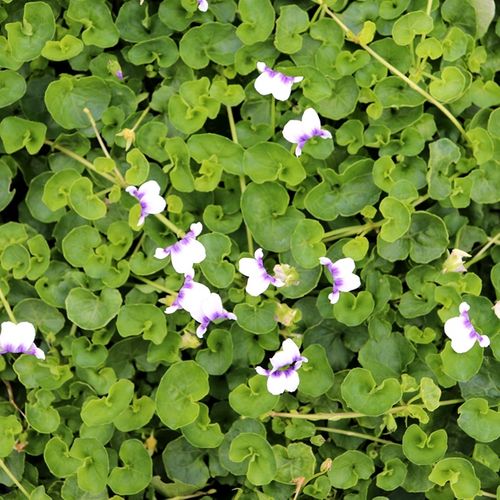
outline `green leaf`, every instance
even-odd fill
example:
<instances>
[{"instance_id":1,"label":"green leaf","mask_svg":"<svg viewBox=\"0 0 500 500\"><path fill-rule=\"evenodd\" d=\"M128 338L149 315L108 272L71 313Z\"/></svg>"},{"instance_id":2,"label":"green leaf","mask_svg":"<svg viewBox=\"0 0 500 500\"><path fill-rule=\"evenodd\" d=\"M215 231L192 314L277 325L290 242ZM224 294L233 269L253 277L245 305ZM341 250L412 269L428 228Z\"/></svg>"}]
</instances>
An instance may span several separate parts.
<instances>
[{"instance_id":1,"label":"green leaf","mask_svg":"<svg viewBox=\"0 0 500 500\"><path fill-rule=\"evenodd\" d=\"M273 31L275 16L274 8L269 0L239 0L238 5L238 10L242 23L237 27L236 34L241 41L246 45L252 45L258 42L263 42L267 40Z\"/></svg>"},{"instance_id":2,"label":"green leaf","mask_svg":"<svg viewBox=\"0 0 500 500\"><path fill-rule=\"evenodd\" d=\"M194 422L183 427L181 432L191 445L200 448L218 448L223 441L224 435L221 431L219 424L211 423L208 411L208 407L203 404L199 405L200 410L197 418Z\"/></svg>"},{"instance_id":3,"label":"green leaf","mask_svg":"<svg viewBox=\"0 0 500 500\"><path fill-rule=\"evenodd\" d=\"M81 465L77 468L77 478L78 486L86 492L96 494L105 489L109 470L109 462L108 455L103 445L93 438L76 438L70 450L70 456L81 461Z\"/></svg>"},{"instance_id":4,"label":"green leaf","mask_svg":"<svg viewBox=\"0 0 500 500\"><path fill-rule=\"evenodd\" d=\"M442 70L440 77L431 81L429 85L429 93L438 100L444 103L452 102L460 98L466 90L466 78L459 68L452 66L448 66Z\"/></svg>"},{"instance_id":5,"label":"green leaf","mask_svg":"<svg viewBox=\"0 0 500 500\"><path fill-rule=\"evenodd\" d=\"M303 219L303 214L294 208L289 206L289 196L285 188L278 184L267 182L263 184L250 183L242 196L241 207L243 217L253 236L259 245L271 251L278 252L286 251L290 246L290 238L299 220Z\"/></svg>"},{"instance_id":6,"label":"green leaf","mask_svg":"<svg viewBox=\"0 0 500 500\"><path fill-rule=\"evenodd\" d=\"M28 152L32 155L37 153L43 145L47 128L44 124L23 119L18 117L10 116L3 119L0 124L0 133L6 153L10 154L25 147Z\"/></svg>"},{"instance_id":7,"label":"green leaf","mask_svg":"<svg viewBox=\"0 0 500 500\"><path fill-rule=\"evenodd\" d=\"M392 30L393 40L399 45L410 45L417 34L421 35L425 35L431 32L433 28L433 21L430 15L426 14L424 11L414 11L406 14L399 18L394 24Z\"/></svg>"},{"instance_id":8,"label":"green leaf","mask_svg":"<svg viewBox=\"0 0 500 500\"><path fill-rule=\"evenodd\" d=\"M381 228L380 237L384 240L391 243L396 241L406 233L410 227L411 221L411 213L407 206L395 198L391 197L387 197L382 200L379 208L385 219L384 223Z\"/></svg>"},{"instance_id":9,"label":"green leaf","mask_svg":"<svg viewBox=\"0 0 500 500\"><path fill-rule=\"evenodd\" d=\"M206 339L207 348L198 350L196 356L196 361L206 370L209 375L221 375L225 373L231 365L233 358L233 344L231 335L229 331L220 329L213 329L209 334Z\"/></svg>"},{"instance_id":10,"label":"green leaf","mask_svg":"<svg viewBox=\"0 0 500 500\"><path fill-rule=\"evenodd\" d=\"M341 390L342 396L348 405L355 411L374 416L381 415L390 409L394 404L400 400L402 395L400 384L396 379L392 378L385 379L380 385L376 384L370 371L362 368L354 368L349 371L341 386Z\"/></svg>"},{"instance_id":11,"label":"green leaf","mask_svg":"<svg viewBox=\"0 0 500 500\"><path fill-rule=\"evenodd\" d=\"M139 66L151 63L157 63L160 68L167 68L175 64L179 56L176 43L168 36L160 36L162 37L153 38L140 42L131 47L127 54L130 63Z\"/></svg>"},{"instance_id":12,"label":"green leaf","mask_svg":"<svg viewBox=\"0 0 500 500\"><path fill-rule=\"evenodd\" d=\"M455 380L460 381L466 381L471 379L480 369L483 359L483 349L477 344L466 353L456 353L451 347L451 343L447 342L444 349L440 355L442 361L444 373Z\"/></svg>"},{"instance_id":13,"label":"green leaf","mask_svg":"<svg viewBox=\"0 0 500 500\"><path fill-rule=\"evenodd\" d=\"M414 262L421 263L427 263L439 257L445 252L449 242L447 229L442 219L436 215L426 212L414 212L412 216L410 229L408 233L410 240L410 256Z\"/></svg>"},{"instance_id":14,"label":"green leaf","mask_svg":"<svg viewBox=\"0 0 500 500\"><path fill-rule=\"evenodd\" d=\"M276 306L275 302L268 300L258 304L251 304L245 303L235 305L234 312L237 317L237 322L239 326L245 330L258 335L266 334L274 330L277 325L275 317L276 310Z\"/></svg>"},{"instance_id":15,"label":"green leaf","mask_svg":"<svg viewBox=\"0 0 500 500\"><path fill-rule=\"evenodd\" d=\"M434 199L441 200L447 198L451 193L451 184L449 178L451 175L450 166L458 162L461 156L460 151L457 145L447 138L443 138L429 144L429 169L427 174L427 178L429 186L429 195Z\"/></svg>"},{"instance_id":16,"label":"green leaf","mask_svg":"<svg viewBox=\"0 0 500 500\"><path fill-rule=\"evenodd\" d=\"M457 422L460 428L467 434L477 441L482 442L491 442L497 440L500 436L500 412L488 408L488 403L485 399L479 398L470 398L458 408L459 417Z\"/></svg>"},{"instance_id":17,"label":"green leaf","mask_svg":"<svg viewBox=\"0 0 500 500\"><path fill-rule=\"evenodd\" d=\"M43 190L42 201L51 211L56 211L68 205L70 188L75 181L80 178L80 174L76 171L72 169L65 169L53 174L46 182Z\"/></svg>"},{"instance_id":18,"label":"green leaf","mask_svg":"<svg viewBox=\"0 0 500 500\"><path fill-rule=\"evenodd\" d=\"M229 393L229 403L232 409L241 415L247 417L257 418L272 410L279 401L279 397L270 393L267 389L267 378L260 375L256 375L248 379L247 384L240 384Z\"/></svg>"},{"instance_id":19,"label":"green leaf","mask_svg":"<svg viewBox=\"0 0 500 500\"><path fill-rule=\"evenodd\" d=\"M58 124L67 129L80 128L84 129L89 128L90 124L88 117L82 110L87 107L91 112L95 120L99 120L104 112L108 107L111 99L111 93L108 86L104 80L98 77L92 76L79 78L63 75L60 79L52 82L48 85L44 98L45 104L52 117Z\"/></svg>"},{"instance_id":20,"label":"green leaf","mask_svg":"<svg viewBox=\"0 0 500 500\"><path fill-rule=\"evenodd\" d=\"M279 144L263 142L256 144L245 150L243 158L243 172L247 175L255 182L260 184L269 181L273 181L280 180L291 186L295 186L301 183L305 179L306 175L304 168L299 160L287 150Z\"/></svg>"},{"instance_id":21,"label":"green leaf","mask_svg":"<svg viewBox=\"0 0 500 500\"><path fill-rule=\"evenodd\" d=\"M130 439L123 442L120 447L119 456L124 465L121 467L115 467L112 469L108 479L108 484L113 491L120 495L132 495L140 492L148 486L152 478L152 461L142 442L136 439Z\"/></svg>"},{"instance_id":22,"label":"green leaf","mask_svg":"<svg viewBox=\"0 0 500 500\"><path fill-rule=\"evenodd\" d=\"M155 412L155 405L154 400L147 396L143 396L137 399L135 396L131 404L113 420L113 424L120 432L128 432L140 429L149 423Z\"/></svg>"},{"instance_id":23,"label":"green leaf","mask_svg":"<svg viewBox=\"0 0 500 500\"><path fill-rule=\"evenodd\" d=\"M54 15L51 6L44 2L28 2L24 6L22 23L21 21L6 24L5 28L8 34L8 38L9 44L12 50L12 56L19 61L31 61L39 56L46 41L51 40L55 32L55 24Z\"/></svg>"},{"instance_id":24,"label":"green leaf","mask_svg":"<svg viewBox=\"0 0 500 500\"><path fill-rule=\"evenodd\" d=\"M151 304L128 304L121 307L117 317L116 326L119 333L122 337L138 336L142 334L144 339L150 340L155 344L161 344L167 334L167 327L165 314L157 307Z\"/></svg>"},{"instance_id":25,"label":"green leaf","mask_svg":"<svg viewBox=\"0 0 500 500\"><path fill-rule=\"evenodd\" d=\"M477 477L471 463L463 458L453 457L440 460L433 468L428 478L433 482L443 487L448 481L456 499L463 499L472 498L479 494L481 483Z\"/></svg>"},{"instance_id":26,"label":"green leaf","mask_svg":"<svg viewBox=\"0 0 500 500\"><path fill-rule=\"evenodd\" d=\"M26 92L27 87L24 78L18 73L9 69L5 70L0 70L0 108L6 107L18 101Z\"/></svg>"},{"instance_id":27,"label":"green leaf","mask_svg":"<svg viewBox=\"0 0 500 500\"><path fill-rule=\"evenodd\" d=\"M313 476L315 468L316 460L311 447L302 442L290 444L286 447L278 444L273 446L274 455L276 460L277 470L275 481L286 484L291 484L295 478L302 477L309 477Z\"/></svg>"},{"instance_id":28,"label":"green leaf","mask_svg":"<svg viewBox=\"0 0 500 500\"><path fill-rule=\"evenodd\" d=\"M322 242L324 235L324 230L322 226L318 221L309 219L302 219L297 225L293 233L290 241L292 254L297 263L302 267L306 269L310 269L319 265L319 257L326 255L326 245Z\"/></svg>"},{"instance_id":29,"label":"green leaf","mask_svg":"<svg viewBox=\"0 0 500 500\"><path fill-rule=\"evenodd\" d=\"M374 473L375 469L372 458L356 450L349 450L336 457L332 463L331 468L328 472L328 476L331 484L334 488L348 489L357 485L360 479L368 479Z\"/></svg>"},{"instance_id":30,"label":"green leaf","mask_svg":"<svg viewBox=\"0 0 500 500\"><path fill-rule=\"evenodd\" d=\"M332 386L334 382L334 375L330 365L324 347L318 344L311 344L303 351L302 355L308 359L307 363L302 364L299 374L300 380L299 391L311 397L316 398L326 393Z\"/></svg>"},{"instance_id":31,"label":"green leaf","mask_svg":"<svg viewBox=\"0 0 500 500\"><path fill-rule=\"evenodd\" d=\"M418 425L412 424L406 430L403 436L402 445L404 455L412 462L418 465L432 465L445 455L448 446L447 432L443 429L439 429L427 435Z\"/></svg>"},{"instance_id":32,"label":"green leaf","mask_svg":"<svg viewBox=\"0 0 500 500\"><path fill-rule=\"evenodd\" d=\"M67 445L59 436L54 436L46 443L43 453L44 459L51 473L58 478L64 478L73 475L81 464L81 461L77 458L70 456L69 450Z\"/></svg>"},{"instance_id":33,"label":"green leaf","mask_svg":"<svg viewBox=\"0 0 500 500\"><path fill-rule=\"evenodd\" d=\"M203 274L210 283L218 288L227 288L233 283L235 274L235 266L223 259L230 255L232 246L231 240L225 235L218 233L213 233L200 236L199 241L204 245L206 252L206 257L200 265Z\"/></svg>"},{"instance_id":34,"label":"green leaf","mask_svg":"<svg viewBox=\"0 0 500 500\"><path fill-rule=\"evenodd\" d=\"M106 215L107 209L106 205L93 191L93 183L88 177L80 177L72 183L69 192L68 201L72 208L82 217L88 220L97 220L102 218Z\"/></svg>"},{"instance_id":35,"label":"green leaf","mask_svg":"<svg viewBox=\"0 0 500 500\"><path fill-rule=\"evenodd\" d=\"M52 61L62 61L71 59L79 55L84 49L84 44L80 39L70 34L66 34L59 41L47 41L41 51L41 55L45 58Z\"/></svg>"},{"instance_id":36,"label":"green leaf","mask_svg":"<svg viewBox=\"0 0 500 500\"><path fill-rule=\"evenodd\" d=\"M195 421L198 416L200 410L200 406L197 402L209 393L208 374L201 366L194 361L189 360L176 363L169 368L162 377L156 395L156 403L157 413L163 423L173 430L190 424Z\"/></svg>"},{"instance_id":37,"label":"green leaf","mask_svg":"<svg viewBox=\"0 0 500 500\"><path fill-rule=\"evenodd\" d=\"M277 467L272 448L265 438L255 433L242 433L235 437L231 443L229 451L229 458L235 462L244 462L248 464L246 475L248 481L254 485L259 486L269 484L274 478L277 472Z\"/></svg>"},{"instance_id":38,"label":"green leaf","mask_svg":"<svg viewBox=\"0 0 500 500\"><path fill-rule=\"evenodd\" d=\"M69 7L66 14L71 20L82 24L85 28L82 33L82 39L85 45L94 45L101 48L107 48L116 45L119 39L119 33L113 21L110 10L106 4L105 0L70 0Z\"/></svg>"},{"instance_id":39,"label":"green leaf","mask_svg":"<svg viewBox=\"0 0 500 500\"><path fill-rule=\"evenodd\" d=\"M109 323L118 313L122 300L120 292L114 289L104 288L101 292L99 296L84 288L79 287L71 289L65 301L68 318L82 329L89 330L95 330L103 327Z\"/></svg>"},{"instance_id":40,"label":"green leaf","mask_svg":"<svg viewBox=\"0 0 500 500\"><path fill-rule=\"evenodd\" d=\"M376 486L386 491L392 491L402 485L407 475L407 468L404 462L398 458L393 458L384 462L384 470L378 474L376 478Z\"/></svg>"},{"instance_id":41,"label":"green leaf","mask_svg":"<svg viewBox=\"0 0 500 500\"><path fill-rule=\"evenodd\" d=\"M349 292L341 292L339 300L333 307L335 318L342 323L349 326L355 326L360 324L368 318L373 311L375 303L373 297L370 292L363 290L355 296Z\"/></svg>"},{"instance_id":42,"label":"green leaf","mask_svg":"<svg viewBox=\"0 0 500 500\"><path fill-rule=\"evenodd\" d=\"M287 54L293 54L299 51L302 47L302 36L299 34L306 31L309 25L309 19L307 13L299 7L293 4L280 7L280 15L276 22L276 34L274 42L275 47L281 52Z\"/></svg>"},{"instance_id":43,"label":"green leaf","mask_svg":"<svg viewBox=\"0 0 500 500\"><path fill-rule=\"evenodd\" d=\"M140 150L136 148L132 148L127 154L126 159L130 166L125 173L125 179L129 185L140 185L145 182L148 178L150 167L148 160Z\"/></svg>"}]
</instances>

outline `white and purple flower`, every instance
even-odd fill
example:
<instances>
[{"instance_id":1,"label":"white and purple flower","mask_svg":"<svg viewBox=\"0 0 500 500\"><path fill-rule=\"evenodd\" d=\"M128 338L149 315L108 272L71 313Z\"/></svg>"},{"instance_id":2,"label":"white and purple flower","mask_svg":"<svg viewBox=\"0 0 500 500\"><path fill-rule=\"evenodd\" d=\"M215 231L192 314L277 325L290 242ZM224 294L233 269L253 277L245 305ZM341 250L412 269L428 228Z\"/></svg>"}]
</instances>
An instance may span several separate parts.
<instances>
[{"instance_id":1,"label":"white and purple flower","mask_svg":"<svg viewBox=\"0 0 500 500\"><path fill-rule=\"evenodd\" d=\"M129 186L126 188L126 192L138 199L141 207L141 214L137 225L142 225L147 215L152 214L159 214L166 208L166 201L160 194L160 186L156 181L151 180L144 183L138 188L134 186Z\"/></svg>"},{"instance_id":2,"label":"white and purple flower","mask_svg":"<svg viewBox=\"0 0 500 500\"><path fill-rule=\"evenodd\" d=\"M267 273L263 263L263 250L260 248L255 251L254 256L256 258L242 258L239 262L239 272L248 277L246 288L247 293L253 296L257 296L266 291L271 284L277 287L281 287L285 285L284 281Z\"/></svg>"},{"instance_id":3,"label":"white and purple flower","mask_svg":"<svg viewBox=\"0 0 500 500\"><path fill-rule=\"evenodd\" d=\"M286 140L291 143L298 144L294 152L297 157L301 155L303 147L308 140L316 136L326 139L332 138L332 134L328 131L321 128L319 116L313 108L307 108L304 112L301 120L291 120L286 123L283 129L283 135Z\"/></svg>"},{"instance_id":4,"label":"white and purple flower","mask_svg":"<svg viewBox=\"0 0 500 500\"><path fill-rule=\"evenodd\" d=\"M462 302L459 307L460 315L449 319L445 322L444 329L445 335L451 339L451 348L457 353L465 353L471 349L477 341L481 347L486 347L490 345L490 340L488 336L479 334L474 328L470 320L468 312L470 308L469 304L465 302Z\"/></svg>"},{"instance_id":5,"label":"white and purple flower","mask_svg":"<svg viewBox=\"0 0 500 500\"><path fill-rule=\"evenodd\" d=\"M197 0L198 8L198 10L202 12L206 12L208 9L208 1L206 0Z\"/></svg>"},{"instance_id":6,"label":"white and purple flower","mask_svg":"<svg viewBox=\"0 0 500 500\"><path fill-rule=\"evenodd\" d=\"M291 392L297 390L300 381L297 371L304 362L308 362L307 358L300 355L300 351L292 339L286 339L282 344L282 350L275 353L270 359L272 369L265 369L259 366L256 369L257 373L268 377L267 384L267 388L270 393L274 395L279 395L286 391Z\"/></svg>"},{"instance_id":7,"label":"white and purple flower","mask_svg":"<svg viewBox=\"0 0 500 500\"><path fill-rule=\"evenodd\" d=\"M195 320L200 323L196 331L197 336L202 338L210 323L218 319L223 319L236 320L235 314L228 312L223 308L222 301L219 295L211 292L207 286L193 280L192 274L186 274L184 283L172 305L167 308L165 312L170 314L180 309L186 310L191 316Z\"/></svg>"},{"instance_id":8,"label":"white and purple flower","mask_svg":"<svg viewBox=\"0 0 500 500\"><path fill-rule=\"evenodd\" d=\"M0 354L13 353L21 353L33 355L39 359L45 359L45 353L34 344L35 334L35 327L29 322L14 323L9 321L1 322L0 329Z\"/></svg>"},{"instance_id":9,"label":"white and purple flower","mask_svg":"<svg viewBox=\"0 0 500 500\"><path fill-rule=\"evenodd\" d=\"M257 70L261 73L254 82L254 86L258 93L262 95L267 95L272 94L274 98L281 101L285 101L290 97L292 85L303 80L303 76L291 77L293 76L288 76L267 66L264 62L259 61L257 64Z\"/></svg>"},{"instance_id":10,"label":"white and purple flower","mask_svg":"<svg viewBox=\"0 0 500 500\"><path fill-rule=\"evenodd\" d=\"M471 255L459 249L453 249L447 258L443 265L442 273L453 272L466 272L467 270L464 265L463 259L466 257L470 259Z\"/></svg>"},{"instance_id":11,"label":"white and purple flower","mask_svg":"<svg viewBox=\"0 0 500 500\"><path fill-rule=\"evenodd\" d=\"M338 302L340 294L340 292L348 292L360 287L361 283L359 277L353 273L355 266L354 260L351 258L344 258L337 260L334 264L328 257L320 257L320 263L327 267L332 276L333 284L333 290L328 297L331 303L334 304Z\"/></svg>"},{"instance_id":12,"label":"white and purple flower","mask_svg":"<svg viewBox=\"0 0 500 500\"><path fill-rule=\"evenodd\" d=\"M202 243L196 240L203 228L201 222L191 224L189 233L187 233L181 240L174 244L163 248L157 248L154 255L157 259L163 259L170 255L172 264L176 272L182 274L194 274L193 264L202 262L206 257L206 250Z\"/></svg>"}]
</instances>

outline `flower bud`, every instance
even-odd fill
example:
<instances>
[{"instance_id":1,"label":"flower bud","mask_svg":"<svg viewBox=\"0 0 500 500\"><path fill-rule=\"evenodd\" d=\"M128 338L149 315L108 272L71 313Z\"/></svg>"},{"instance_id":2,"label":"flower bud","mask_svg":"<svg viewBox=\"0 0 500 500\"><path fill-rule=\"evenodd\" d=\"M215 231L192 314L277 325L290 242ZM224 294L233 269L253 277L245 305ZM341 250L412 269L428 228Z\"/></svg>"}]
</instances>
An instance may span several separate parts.
<instances>
[{"instance_id":1,"label":"flower bud","mask_svg":"<svg viewBox=\"0 0 500 500\"><path fill-rule=\"evenodd\" d=\"M295 285L299 283L299 275L295 268L287 264L278 264L274 266L273 270L276 278L281 281L285 283L285 286Z\"/></svg>"},{"instance_id":2,"label":"flower bud","mask_svg":"<svg viewBox=\"0 0 500 500\"><path fill-rule=\"evenodd\" d=\"M463 263L463 257L471 257L471 255L459 249L453 249L444 263L442 271L443 273L450 272L466 272L466 269Z\"/></svg>"}]
</instances>

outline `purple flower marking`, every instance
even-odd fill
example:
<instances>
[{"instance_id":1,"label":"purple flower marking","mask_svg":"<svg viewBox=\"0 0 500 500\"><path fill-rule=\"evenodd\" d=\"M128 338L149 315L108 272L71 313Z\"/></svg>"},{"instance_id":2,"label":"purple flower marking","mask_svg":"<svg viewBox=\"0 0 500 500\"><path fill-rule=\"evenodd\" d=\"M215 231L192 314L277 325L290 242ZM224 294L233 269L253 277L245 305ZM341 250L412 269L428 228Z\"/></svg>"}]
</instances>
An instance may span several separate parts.
<instances>
[{"instance_id":1,"label":"purple flower marking","mask_svg":"<svg viewBox=\"0 0 500 500\"><path fill-rule=\"evenodd\" d=\"M269 274L266 270L263 263L263 250L260 248L254 252L254 258L242 258L239 262L239 271L241 273L249 278L246 287L247 293L253 296L257 296L266 291L270 284L281 288L285 283L281 280Z\"/></svg>"},{"instance_id":2,"label":"purple flower marking","mask_svg":"<svg viewBox=\"0 0 500 500\"><path fill-rule=\"evenodd\" d=\"M290 97L292 85L303 80L303 76L294 77L286 75L269 67L263 62L258 61L257 64L257 70L261 73L254 82L255 89L262 95L267 95L272 94L277 100L284 101Z\"/></svg>"},{"instance_id":3,"label":"purple flower marking","mask_svg":"<svg viewBox=\"0 0 500 500\"><path fill-rule=\"evenodd\" d=\"M34 341L35 335L35 328L30 322L21 322L17 324L9 321L1 322L0 331L0 354L13 353L22 353L36 356L39 359L45 359L45 353L35 345Z\"/></svg>"},{"instance_id":4,"label":"purple flower marking","mask_svg":"<svg viewBox=\"0 0 500 500\"><path fill-rule=\"evenodd\" d=\"M321 128L321 124L317 112L312 108L307 108L304 112L301 120L291 120L286 123L283 129L283 136L288 142L297 144L295 155L300 156L305 143L310 139L316 136L326 139L333 138L330 132Z\"/></svg>"},{"instance_id":5,"label":"purple flower marking","mask_svg":"<svg viewBox=\"0 0 500 500\"><path fill-rule=\"evenodd\" d=\"M156 181L151 180L144 183L138 188L134 186L130 186L126 188L126 192L135 197L139 201L141 209L141 214L137 225L143 225L146 216L150 214L157 214L162 212L166 206L166 201L160 194L160 186Z\"/></svg>"},{"instance_id":6,"label":"purple flower marking","mask_svg":"<svg viewBox=\"0 0 500 500\"><path fill-rule=\"evenodd\" d=\"M116 76L119 80L123 80L123 73L121 69L117 70L115 74Z\"/></svg>"},{"instance_id":7,"label":"purple flower marking","mask_svg":"<svg viewBox=\"0 0 500 500\"><path fill-rule=\"evenodd\" d=\"M355 266L353 258L346 258L340 259L333 263L328 257L321 257L319 260L322 265L326 266L332 276L332 293L330 293L328 297L331 303L334 304L339 301L340 292L345 292L353 290L357 288L361 285L360 278L353 273Z\"/></svg>"},{"instance_id":8,"label":"purple flower marking","mask_svg":"<svg viewBox=\"0 0 500 500\"><path fill-rule=\"evenodd\" d=\"M155 252L155 257L159 259L165 258L170 254L172 265L177 273L184 274L194 274L193 264L202 262L206 257L206 250L202 243L195 239L202 232L203 225L199 222L191 224L189 232L180 240L175 244L162 248L157 248Z\"/></svg>"},{"instance_id":9,"label":"purple flower marking","mask_svg":"<svg viewBox=\"0 0 500 500\"><path fill-rule=\"evenodd\" d=\"M470 320L468 312L470 308L469 304L465 302L462 302L459 307L460 315L449 319L445 322L444 329L445 333L451 340L451 346L454 351L458 353L463 353L469 351L477 341L481 347L486 347L490 345L490 340L488 336L479 334L475 329Z\"/></svg>"},{"instance_id":10,"label":"purple flower marking","mask_svg":"<svg viewBox=\"0 0 500 500\"><path fill-rule=\"evenodd\" d=\"M267 384L268 391L272 394L277 395L281 394L286 391L291 392L295 391L298 387L300 380L297 372L303 362L308 362L308 358L301 356L297 345L290 339L286 339L282 344L282 350L277 352L270 360L272 367L271 369L265 369L259 366L256 369L257 373L268 377Z\"/></svg>"}]
</instances>

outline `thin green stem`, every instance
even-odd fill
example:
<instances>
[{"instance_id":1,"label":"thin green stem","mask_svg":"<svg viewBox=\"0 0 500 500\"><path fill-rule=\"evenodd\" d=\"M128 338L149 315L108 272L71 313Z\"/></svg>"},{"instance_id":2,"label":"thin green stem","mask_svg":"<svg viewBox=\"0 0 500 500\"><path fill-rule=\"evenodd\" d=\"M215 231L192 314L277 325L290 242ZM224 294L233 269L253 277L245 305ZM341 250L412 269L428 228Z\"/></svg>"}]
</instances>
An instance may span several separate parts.
<instances>
[{"instance_id":1,"label":"thin green stem","mask_svg":"<svg viewBox=\"0 0 500 500\"><path fill-rule=\"evenodd\" d=\"M16 323L17 323L15 316L3 292L0 286L0 300L11 322Z\"/></svg>"},{"instance_id":2,"label":"thin green stem","mask_svg":"<svg viewBox=\"0 0 500 500\"><path fill-rule=\"evenodd\" d=\"M272 96L271 99L271 121L272 137L273 137L275 133L276 119L276 104L274 96Z\"/></svg>"},{"instance_id":3,"label":"thin green stem","mask_svg":"<svg viewBox=\"0 0 500 500\"><path fill-rule=\"evenodd\" d=\"M24 495L29 499L31 495L28 492L22 485L10 470L6 464L3 459L0 459L0 467L11 480Z\"/></svg>"},{"instance_id":4,"label":"thin green stem","mask_svg":"<svg viewBox=\"0 0 500 500\"><path fill-rule=\"evenodd\" d=\"M174 295L178 293L174 291L155 282L141 276L135 276L135 278L157 289L170 295Z\"/></svg>"},{"instance_id":5,"label":"thin green stem","mask_svg":"<svg viewBox=\"0 0 500 500\"><path fill-rule=\"evenodd\" d=\"M116 179L108 174L98 171L92 163L83 157L64 147L54 142L46 139L43 143L59 151L69 157L77 161L93 172L108 180L110 182L114 184L116 183Z\"/></svg>"},{"instance_id":6,"label":"thin green stem","mask_svg":"<svg viewBox=\"0 0 500 500\"><path fill-rule=\"evenodd\" d=\"M138 119L133 126L131 130L134 132L139 126L146 116L150 109L150 108L149 104L143 111L141 115L140 115Z\"/></svg>"},{"instance_id":7,"label":"thin green stem","mask_svg":"<svg viewBox=\"0 0 500 500\"><path fill-rule=\"evenodd\" d=\"M383 221L379 221L377 222L370 222L363 225L351 226L336 229L329 231L324 234L323 241L326 242L333 240L338 239L352 235L364 233L373 229L379 227L383 224Z\"/></svg>"},{"instance_id":8,"label":"thin green stem","mask_svg":"<svg viewBox=\"0 0 500 500\"><path fill-rule=\"evenodd\" d=\"M235 144L239 144L238 139L232 108L230 106L226 106L229 123L231 134L232 140ZM253 239L249 227L245 223L246 234L247 240L248 250L252 255L254 252ZM245 177L243 174L239 176L239 180L241 193L242 195L246 189L246 182Z\"/></svg>"},{"instance_id":9,"label":"thin green stem","mask_svg":"<svg viewBox=\"0 0 500 500\"><path fill-rule=\"evenodd\" d=\"M498 244L500 244L500 232L493 237L494 238L489 238L487 243L478 251L476 255L471 258L464 266L464 267L468 268L473 264L477 262L486 256L485 253L491 246Z\"/></svg>"},{"instance_id":10,"label":"thin green stem","mask_svg":"<svg viewBox=\"0 0 500 500\"><path fill-rule=\"evenodd\" d=\"M346 419L359 418L369 416L363 413L355 412L323 413L308 414L279 412L269 412L267 415L271 417L294 418L314 421L323 420L336 421ZM410 406L415 406L425 408L425 405L421 404L412 405L404 404L406 405L397 406L390 409L384 414L392 414L400 412L407 409ZM457 404L463 402L463 399L455 399L451 400L447 400L439 402L439 406L444 406Z\"/></svg>"},{"instance_id":11,"label":"thin green stem","mask_svg":"<svg viewBox=\"0 0 500 500\"><path fill-rule=\"evenodd\" d=\"M369 440L383 444L395 444L391 441L380 438L375 437L368 434L345 430L328 427L316 427L316 429L321 431L330 432L363 439Z\"/></svg>"},{"instance_id":12,"label":"thin green stem","mask_svg":"<svg viewBox=\"0 0 500 500\"><path fill-rule=\"evenodd\" d=\"M13 408L21 414L26 421L26 416L24 412L19 408L16 402L14 397L14 393L11 385L9 381L3 380L3 382L6 387L6 389L8 397L9 402Z\"/></svg>"},{"instance_id":13,"label":"thin green stem","mask_svg":"<svg viewBox=\"0 0 500 500\"><path fill-rule=\"evenodd\" d=\"M483 496L488 498L492 498L496 499L497 497L497 495L481 490L479 493L479 496Z\"/></svg>"},{"instance_id":14,"label":"thin green stem","mask_svg":"<svg viewBox=\"0 0 500 500\"><path fill-rule=\"evenodd\" d=\"M361 41L338 17L338 16L326 6L324 8L326 13L338 24L348 37L349 41L357 44L365 50L374 58L387 68L392 73L397 76L409 86L437 108L444 114L445 114L458 130L465 140L469 143L465 130L453 114L442 104L433 97L426 91L410 79L376 52L369 46Z\"/></svg>"},{"instance_id":15,"label":"thin green stem","mask_svg":"<svg viewBox=\"0 0 500 500\"><path fill-rule=\"evenodd\" d=\"M173 232L179 237L182 238L185 234L185 232L178 227L168 219L162 214L155 214L155 217L159 220L169 229Z\"/></svg>"},{"instance_id":16,"label":"thin green stem","mask_svg":"<svg viewBox=\"0 0 500 500\"><path fill-rule=\"evenodd\" d=\"M90 122L95 134L101 148L106 158L111 159L111 157L103 140L97 127L97 125L92 113L86 106L83 110L87 116ZM115 166L113 170L119 182L122 186L126 186L127 184L125 180L115 164Z\"/></svg>"}]
</instances>

